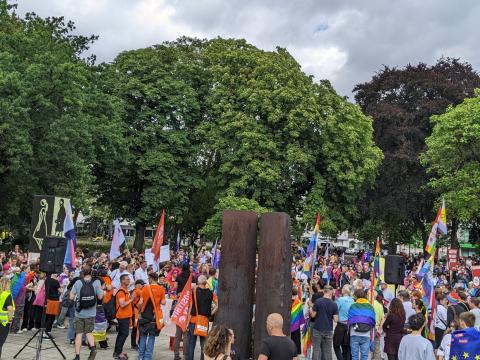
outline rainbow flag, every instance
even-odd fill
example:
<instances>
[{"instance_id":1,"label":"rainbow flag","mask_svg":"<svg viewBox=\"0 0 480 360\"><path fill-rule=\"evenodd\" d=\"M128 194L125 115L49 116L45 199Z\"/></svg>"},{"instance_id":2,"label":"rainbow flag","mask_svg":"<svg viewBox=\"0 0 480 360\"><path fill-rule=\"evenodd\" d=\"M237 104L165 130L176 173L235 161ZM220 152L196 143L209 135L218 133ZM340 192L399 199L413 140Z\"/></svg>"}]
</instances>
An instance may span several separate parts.
<instances>
[{"instance_id":1,"label":"rainbow flag","mask_svg":"<svg viewBox=\"0 0 480 360\"><path fill-rule=\"evenodd\" d=\"M437 231L440 231L443 235L447 235L446 213L445 204L444 200L442 200L442 205L439 209L430 233L427 242L425 249L431 255L435 250L437 239Z\"/></svg>"},{"instance_id":2,"label":"rainbow flag","mask_svg":"<svg viewBox=\"0 0 480 360\"><path fill-rule=\"evenodd\" d=\"M302 330L301 343L303 351L303 354L306 358L310 348L311 348L313 343L312 340L312 329L313 325L310 319L308 318Z\"/></svg>"},{"instance_id":3,"label":"rainbow flag","mask_svg":"<svg viewBox=\"0 0 480 360\"><path fill-rule=\"evenodd\" d=\"M290 331L293 332L297 330L305 323L305 319L303 311L303 302L298 299L297 299L293 302L291 310L291 326Z\"/></svg>"}]
</instances>

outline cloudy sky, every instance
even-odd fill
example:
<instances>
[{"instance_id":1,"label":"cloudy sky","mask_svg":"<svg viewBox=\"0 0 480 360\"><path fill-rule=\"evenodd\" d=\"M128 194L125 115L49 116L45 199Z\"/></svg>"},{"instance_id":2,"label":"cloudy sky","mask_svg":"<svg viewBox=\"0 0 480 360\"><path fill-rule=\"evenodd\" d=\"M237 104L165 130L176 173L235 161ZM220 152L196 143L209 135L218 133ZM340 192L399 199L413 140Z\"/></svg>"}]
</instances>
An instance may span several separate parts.
<instances>
[{"instance_id":1,"label":"cloudy sky","mask_svg":"<svg viewBox=\"0 0 480 360\"><path fill-rule=\"evenodd\" d=\"M350 96L354 84L367 81L383 64L391 66L402 66L408 63L426 62L430 64L442 56L458 57L471 63L475 69L480 70L479 34L480 0L329 0L97 0L19 0L19 13L33 11L42 16L63 16L75 22L79 33L100 35L99 41L91 48L100 61L111 61L120 51L145 47L185 35L209 38L220 36L242 38L265 50L271 50L278 46L287 48L299 62L306 73L314 75L316 79L329 79L340 94Z\"/></svg>"}]
</instances>

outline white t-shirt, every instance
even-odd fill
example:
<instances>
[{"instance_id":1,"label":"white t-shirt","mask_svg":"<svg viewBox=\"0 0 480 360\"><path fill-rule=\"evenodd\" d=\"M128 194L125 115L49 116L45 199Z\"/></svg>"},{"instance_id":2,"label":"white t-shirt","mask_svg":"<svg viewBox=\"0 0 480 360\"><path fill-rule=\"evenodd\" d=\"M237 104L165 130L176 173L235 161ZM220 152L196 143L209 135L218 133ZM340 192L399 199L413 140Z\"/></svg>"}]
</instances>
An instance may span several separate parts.
<instances>
[{"instance_id":1,"label":"white t-shirt","mask_svg":"<svg viewBox=\"0 0 480 360\"><path fill-rule=\"evenodd\" d=\"M131 291L135 288L134 282L133 275L131 274L126 270L120 272L118 269L113 272L110 276L112 280L112 285L114 289L119 289L121 285L120 280L121 276L125 274L129 275L130 283L129 288L128 286L129 291Z\"/></svg>"},{"instance_id":2,"label":"white t-shirt","mask_svg":"<svg viewBox=\"0 0 480 360\"><path fill-rule=\"evenodd\" d=\"M447 321L447 310L443 305L439 304L436 309L435 316L435 321L434 326L437 328L444 330L446 329Z\"/></svg>"},{"instance_id":3,"label":"white t-shirt","mask_svg":"<svg viewBox=\"0 0 480 360\"><path fill-rule=\"evenodd\" d=\"M443 356L445 360L449 360L450 358L451 338L451 334L445 334L443 338L437 352L438 357L439 356Z\"/></svg>"},{"instance_id":4,"label":"white t-shirt","mask_svg":"<svg viewBox=\"0 0 480 360\"><path fill-rule=\"evenodd\" d=\"M435 356L432 345L429 340L426 339L419 335L414 335L410 334L403 337L400 343L398 355L398 360L434 360Z\"/></svg>"},{"instance_id":5,"label":"white t-shirt","mask_svg":"<svg viewBox=\"0 0 480 360\"><path fill-rule=\"evenodd\" d=\"M414 310L411 302L409 301L407 302L403 302L403 306L405 311L406 319L405 323L409 323L408 322L409 317L416 314L415 310Z\"/></svg>"},{"instance_id":6,"label":"white t-shirt","mask_svg":"<svg viewBox=\"0 0 480 360\"><path fill-rule=\"evenodd\" d=\"M480 309L478 308L476 308L469 311L475 315L475 322L474 327L475 327L480 330Z\"/></svg>"},{"instance_id":7,"label":"white t-shirt","mask_svg":"<svg viewBox=\"0 0 480 360\"><path fill-rule=\"evenodd\" d=\"M148 276L147 272L140 267L135 272L135 280L142 280L146 283L144 284L148 284Z\"/></svg>"}]
</instances>

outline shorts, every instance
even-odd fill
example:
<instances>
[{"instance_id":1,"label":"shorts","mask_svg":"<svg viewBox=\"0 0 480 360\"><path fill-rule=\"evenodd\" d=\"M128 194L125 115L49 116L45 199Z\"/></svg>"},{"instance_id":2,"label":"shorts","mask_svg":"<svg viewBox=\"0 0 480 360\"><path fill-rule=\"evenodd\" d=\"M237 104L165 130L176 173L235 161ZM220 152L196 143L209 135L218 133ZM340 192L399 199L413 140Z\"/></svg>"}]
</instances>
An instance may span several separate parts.
<instances>
[{"instance_id":1,"label":"shorts","mask_svg":"<svg viewBox=\"0 0 480 360\"><path fill-rule=\"evenodd\" d=\"M87 318L81 318L75 317L74 322L74 329L76 334L83 334L92 333L94 329L95 321L95 317Z\"/></svg>"}]
</instances>

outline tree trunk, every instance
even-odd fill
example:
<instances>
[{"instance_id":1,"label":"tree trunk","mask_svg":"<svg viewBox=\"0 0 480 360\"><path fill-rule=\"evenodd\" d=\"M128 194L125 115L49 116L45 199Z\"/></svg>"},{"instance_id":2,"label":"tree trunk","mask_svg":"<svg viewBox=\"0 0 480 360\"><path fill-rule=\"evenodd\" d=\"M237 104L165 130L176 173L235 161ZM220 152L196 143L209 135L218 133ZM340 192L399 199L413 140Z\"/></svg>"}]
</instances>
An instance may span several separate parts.
<instances>
[{"instance_id":1,"label":"tree trunk","mask_svg":"<svg viewBox=\"0 0 480 360\"><path fill-rule=\"evenodd\" d=\"M451 246L449 246L453 249L459 249L459 243L458 239L457 234L459 223L458 219L456 218L452 218L452 220L450 232L450 242Z\"/></svg>"},{"instance_id":2,"label":"tree trunk","mask_svg":"<svg viewBox=\"0 0 480 360\"><path fill-rule=\"evenodd\" d=\"M136 229L134 245L132 246L140 252L143 250L145 238L145 225L142 223L136 223L135 229Z\"/></svg>"}]
</instances>

